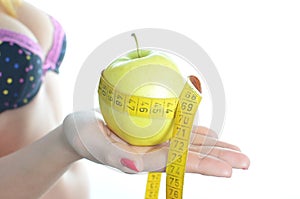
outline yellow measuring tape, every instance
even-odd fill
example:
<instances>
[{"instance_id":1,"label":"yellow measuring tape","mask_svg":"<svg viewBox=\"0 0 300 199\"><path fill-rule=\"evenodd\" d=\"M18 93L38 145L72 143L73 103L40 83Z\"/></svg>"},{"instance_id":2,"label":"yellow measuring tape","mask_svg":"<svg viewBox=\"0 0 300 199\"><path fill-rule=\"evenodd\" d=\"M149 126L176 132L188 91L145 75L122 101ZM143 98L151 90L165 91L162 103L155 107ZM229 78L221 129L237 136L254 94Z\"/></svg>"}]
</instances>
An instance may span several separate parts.
<instances>
[{"instance_id":1,"label":"yellow measuring tape","mask_svg":"<svg viewBox=\"0 0 300 199\"><path fill-rule=\"evenodd\" d=\"M173 134L170 143L166 168L166 199L181 199L183 194L183 189L185 169L189 143L190 141L190 135L195 115L202 98L201 93L201 86L199 81L195 76L190 76L183 89L179 97L180 98L169 98L165 99L134 96L126 95L117 91L102 76L101 78L98 90L100 99L111 105L114 109L127 112L131 115L153 118L153 117L170 118L174 118ZM150 172L148 176L145 197L145 199L158 199L161 177L161 173L157 172Z\"/></svg>"},{"instance_id":2,"label":"yellow measuring tape","mask_svg":"<svg viewBox=\"0 0 300 199\"><path fill-rule=\"evenodd\" d=\"M173 130L173 136L170 141L170 144L166 169L166 199L181 199L183 195L183 189L185 169L190 139L190 135L195 115L202 98L201 93L200 95L201 88L196 89L197 85L195 77L190 77L185 85L183 90L179 97L179 100L175 115L175 120ZM160 186L161 173L153 172L149 172L146 189L145 199L158 199L159 188Z\"/></svg>"},{"instance_id":3,"label":"yellow measuring tape","mask_svg":"<svg viewBox=\"0 0 300 199\"><path fill-rule=\"evenodd\" d=\"M174 117L178 102L178 98L152 98L130 95L122 93L117 90L102 76L100 80L100 85L99 83L98 91L99 97L103 100L113 108L118 111L122 112L126 112L130 115L148 118L167 118L172 119Z\"/></svg>"}]
</instances>

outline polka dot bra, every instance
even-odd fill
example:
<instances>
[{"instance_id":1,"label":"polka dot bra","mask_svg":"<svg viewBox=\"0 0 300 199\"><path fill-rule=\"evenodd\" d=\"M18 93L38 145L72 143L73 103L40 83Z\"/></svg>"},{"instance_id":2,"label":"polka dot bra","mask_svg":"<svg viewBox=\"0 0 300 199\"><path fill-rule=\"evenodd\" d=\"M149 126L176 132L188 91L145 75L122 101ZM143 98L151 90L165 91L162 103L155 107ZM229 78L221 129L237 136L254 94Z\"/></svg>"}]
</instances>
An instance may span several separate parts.
<instances>
[{"instance_id":1,"label":"polka dot bra","mask_svg":"<svg viewBox=\"0 0 300 199\"><path fill-rule=\"evenodd\" d=\"M39 90L46 72L50 70L58 73L60 65L65 53L66 45L66 39L64 31L58 22L51 17L50 18L53 24L54 30L53 44L47 55L45 57L39 45L26 36L18 33L3 29L0 29L0 113L10 109L14 109L26 105L35 97Z\"/></svg>"}]
</instances>

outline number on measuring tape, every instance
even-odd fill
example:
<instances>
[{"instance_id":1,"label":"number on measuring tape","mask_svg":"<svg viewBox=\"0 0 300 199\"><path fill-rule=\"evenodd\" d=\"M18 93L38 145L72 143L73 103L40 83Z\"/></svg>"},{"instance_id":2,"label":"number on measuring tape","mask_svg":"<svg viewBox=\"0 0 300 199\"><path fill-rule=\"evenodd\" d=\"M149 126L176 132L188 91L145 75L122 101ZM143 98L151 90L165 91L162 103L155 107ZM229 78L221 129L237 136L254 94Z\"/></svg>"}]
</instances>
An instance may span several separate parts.
<instances>
[{"instance_id":1,"label":"number on measuring tape","mask_svg":"<svg viewBox=\"0 0 300 199\"><path fill-rule=\"evenodd\" d=\"M195 115L201 100L201 96L190 82L186 83L178 99L174 98L161 99L157 98L150 98L131 95L126 94L116 91L113 86L102 77L101 77L98 91L100 99L109 105L114 109L121 112L126 112L130 115L149 118L160 118L167 119L165 118L173 119L173 130L170 142L166 168L166 195L167 199L182 199L184 178L190 135ZM145 199L158 199L161 177L161 173L154 172L150 172L148 176L145 197Z\"/></svg>"},{"instance_id":2,"label":"number on measuring tape","mask_svg":"<svg viewBox=\"0 0 300 199\"><path fill-rule=\"evenodd\" d=\"M177 98L150 98L144 97L125 94L118 91L114 89L114 88L110 83L106 81L104 77L101 77L100 82L98 89L100 100L102 100L109 105L114 109L121 112L126 112L130 115L134 116L150 118L159 118L170 119L174 118L177 106L178 100Z\"/></svg>"},{"instance_id":3,"label":"number on measuring tape","mask_svg":"<svg viewBox=\"0 0 300 199\"><path fill-rule=\"evenodd\" d=\"M173 132L173 136L170 142L170 146L168 155L166 171L166 199L182 199L183 191L184 176L189 144L190 136L191 131L195 115L199 104L201 100L201 96L196 92L192 88L190 85L186 84L179 98L178 106L176 110L174 121ZM148 191L151 190L146 190L146 196ZM157 192L160 190L156 190ZM148 174L151 175L151 173ZM153 190L150 191L153 192Z\"/></svg>"},{"instance_id":4,"label":"number on measuring tape","mask_svg":"<svg viewBox=\"0 0 300 199\"><path fill-rule=\"evenodd\" d=\"M155 172L150 172L148 176L146 190L147 190L145 195L145 199L158 199L159 190L160 186L161 177L161 173Z\"/></svg>"}]
</instances>

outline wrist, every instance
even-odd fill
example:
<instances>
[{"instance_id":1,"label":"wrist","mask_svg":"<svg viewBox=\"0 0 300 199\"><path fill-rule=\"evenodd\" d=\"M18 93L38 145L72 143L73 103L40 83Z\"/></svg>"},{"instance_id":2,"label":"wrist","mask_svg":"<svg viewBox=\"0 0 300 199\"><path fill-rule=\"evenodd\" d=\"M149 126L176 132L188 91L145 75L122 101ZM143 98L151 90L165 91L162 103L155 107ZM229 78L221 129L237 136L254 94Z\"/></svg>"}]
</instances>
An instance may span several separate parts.
<instances>
[{"instance_id":1,"label":"wrist","mask_svg":"<svg viewBox=\"0 0 300 199\"><path fill-rule=\"evenodd\" d=\"M66 141L72 150L76 153L78 157L82 158L86 158L95 162L98 162L90 153L83 142L81 138L80 133L85 133L82 126L80 118L81 118L79 113L74 113L70 114L64 119L62 127L63 129L63 133L65 137Z\"/></svg>"},{"instance_id":2,"label":"wrist","mask_svg":"<svg viewBox=\"0 0 300 199\"><path fill-rule=\"evenodd\" d=\"M71 164L76 161L82 159L82 158L73 148L68 141L66 137L63 129L63 125L61 125L54 131L57 131L57 135L58 139L57 138L60 148L59 150L62 154L64 159L70 163Z\"/></svg>"},{"instance_id":3,"label":"wrist","mask_svg":"<svg viewBox=\"0 0 300 199\"><path fill-rule=\"evenodd\" d=\"M57 147L51 146L53 147L49 146L52 148L51 153L59 153L57 154L58 156L56 157L60 157L64 159L64 164L71 164L82 158L81 156L77 154L77 153L69 143L67 140L65 135L63 131L63 125L59 125L53 132L49 134L50 140L52 139L52 142L56 143L55 146Z\"/></svg>"}]
</instances>

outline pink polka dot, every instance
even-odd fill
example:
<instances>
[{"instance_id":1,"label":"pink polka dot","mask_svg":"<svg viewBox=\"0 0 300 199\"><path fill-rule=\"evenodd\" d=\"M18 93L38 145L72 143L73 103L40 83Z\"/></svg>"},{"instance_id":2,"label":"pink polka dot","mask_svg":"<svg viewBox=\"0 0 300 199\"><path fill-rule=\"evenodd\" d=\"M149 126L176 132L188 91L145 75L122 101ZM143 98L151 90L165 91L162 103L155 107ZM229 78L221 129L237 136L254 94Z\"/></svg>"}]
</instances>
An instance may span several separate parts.
<instances>
[{"instance_id":1,"label":"pink polka dot","mask_svg":"<svg viewBox=\"0 0 300 199\"><path fill-rule=\"evenodd\" d=\"M14 104L13 107L16 108L19 106L16 104Z\"/></svg>"},{"instance_id":2,"label":"pink polka dot","mask_svg":"<svg viewBox=\"0 0 300 199\"><path fill-rule=\"evenodd\" d=\"M29 68L29 70L32 70L33 69L33 65L30 65Z\"/></svg>"},{"instance_id":3,"label":"pink polka dot","mask_svg":"<svg viewBox=\"0 0 300 199\"><path fill-rule=\"evenodd\" d=\"M19 83L22 83L20 84L24 83L24 79L22 78L20 78L19 81Z\"/></svg>"},{"instance_id":4,"label":"pink polka dot","mask_svg":"<svg viewBox=\"0 0 300 199\"><path fill-rule=\"evenodd\" d=\"M10 46L14 46L12 45L15 43L11 42L9 44Z\"/></svg>"},{"instance_id":5,"label":"pink polka dot","mask_svg":"<svg viewBox=\"0 0 300 199\"><path fill-rule=\"evenodd\" d=\"M22 54L23 52L20 48L18 51L19 54Z\"/></svg>"},{"instance_id":6,"label":"pink polka dot","mask_svg":"<svg viewBox=\"0 0 300 199\"><path fill-rule=\"evenodd\" d=\"M2 77L2 72L0 72L0 77Z\"/></svg>"},{"instance_id":7,"label":"pink polka dot","mask_svg":"<svg viewBox=\"0 0 300 199\"><path fill-rule=\"evenodd\" d=\"M27 66L25 69L26 72L29 72L30 70Z\"/></svg>"},{"instance_id":8,"label":"pink polka dot","mask_svg":"<svg viewBox=\"0 0 300 199\"><path fill-rule=\"evenodd\" d=\"M9 106L9 102L5 102L4 105L4 106L8 107Z\"/></svg>"},{"instance_id":9,"label":"pink polka dot","mask_svg":"<svg viewBox=\"0 0 300 199\"><path fill-rule=\"evenodd\" d=\"M35 84L32 84L32 88L35 88Z\"/></svg>"}]
</instances>

